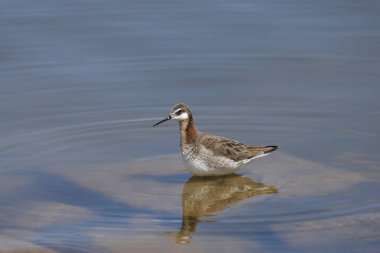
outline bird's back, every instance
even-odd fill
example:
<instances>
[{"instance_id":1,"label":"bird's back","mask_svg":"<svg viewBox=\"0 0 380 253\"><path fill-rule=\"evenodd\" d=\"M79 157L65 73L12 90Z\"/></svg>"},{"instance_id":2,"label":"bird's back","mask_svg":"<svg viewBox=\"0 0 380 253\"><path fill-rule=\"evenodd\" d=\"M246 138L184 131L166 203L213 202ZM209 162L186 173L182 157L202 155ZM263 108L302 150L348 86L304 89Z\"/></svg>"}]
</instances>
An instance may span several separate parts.
<instances>
[{"instance_id":1,"label":"bird's back","mask_svg":"<svg viewBox=\"0 0 380 253\"><path fill-rule=\"evenodd\" d=\"M243 165L248 163L256 158L264 156L277 149L277 146L254 146L241 143L240 142L222 137L198 132L197 142L187 147L186 146L182 147L183 156L186 166L193 174L204 175L216 175L230 173L238 169Z\"/></svg>"},{"instance_id":2,"label":"bird's back","mask_svg":"<svg viewBox=\"0 0 380 253\"><path fill-rule=\"evenodd\" d=\"M203 134L200 139L199 145L201 145L212 152L214 156L219 157L225 157L230 159L236 162L240 162L249 159L265 155L276 150L278 146L255 146L238 142L239 141L228 139L223 137L207 134Z\"/></svg>"}]
</instances>

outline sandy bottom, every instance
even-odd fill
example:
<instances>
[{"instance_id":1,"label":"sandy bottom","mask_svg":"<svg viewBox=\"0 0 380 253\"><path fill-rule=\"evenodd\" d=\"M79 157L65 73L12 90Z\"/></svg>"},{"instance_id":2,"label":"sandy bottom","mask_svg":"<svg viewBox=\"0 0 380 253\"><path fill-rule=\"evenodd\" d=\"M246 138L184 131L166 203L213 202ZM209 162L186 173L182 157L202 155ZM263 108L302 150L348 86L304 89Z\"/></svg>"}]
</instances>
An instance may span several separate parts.
<instances>
[{"instance_id":1,"label":"sandy bottom","mask_svg":"<svg viewBox=\"0 0 380 253\"><path fill-rule=\"evenodd\" d=\"M239 175L205 178L193 177L184 170L178 155L151 157L126 164L112 164L95 168L41 168L33 172L31 176L27 174L12 174L2 176L0 180L2 199L6 196L19 200L9 201L7 207L2 208L0 232L0 252L56 252L67 251L90 252L95 249L100 252L200 252L211 251L226 252L235 251L248 252L254 249L278 251L285 250L302 251L312 248L316 251L328 249L329 245L333 248L359 247L367 243L380 243L375 239L380 237L380 220L379 207L371 204L371 199L360 201L360 187L370 181L359 174L343 171L278 152L268 157L261 159L241 170ZM41 187L59 188L58 192L48 193L38 188L39 176L49 183ZM28 192L32 192L29 198L21 198Z\"/></svg>"}]
</instances>

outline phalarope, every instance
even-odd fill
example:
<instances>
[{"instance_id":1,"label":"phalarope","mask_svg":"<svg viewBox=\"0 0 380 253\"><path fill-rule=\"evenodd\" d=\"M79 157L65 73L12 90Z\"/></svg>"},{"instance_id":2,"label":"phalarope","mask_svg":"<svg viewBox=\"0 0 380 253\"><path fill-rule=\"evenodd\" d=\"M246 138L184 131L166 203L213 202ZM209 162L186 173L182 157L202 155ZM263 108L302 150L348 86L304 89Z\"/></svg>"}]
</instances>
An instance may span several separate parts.
<instances>
[{"instance_id":1,"label":"phalarope","mask_svg":"<svg viewBox=\"0 0 380 253\"><path fill-rule=\"evenodd\" d=\"M203 133L197 130L191 111L188 105L184 104L177 104L172 108L168 117L153 125L153 127L166 121L173 119L177 120L179 123L181 135L181 140L180 144L183 161L187 169L193 174L199 176L212 176L230 174L257 158L265 156L277 149L277 146L256 146L244 144L237 141L214 135Z\"/></svg>"}]
</instances>

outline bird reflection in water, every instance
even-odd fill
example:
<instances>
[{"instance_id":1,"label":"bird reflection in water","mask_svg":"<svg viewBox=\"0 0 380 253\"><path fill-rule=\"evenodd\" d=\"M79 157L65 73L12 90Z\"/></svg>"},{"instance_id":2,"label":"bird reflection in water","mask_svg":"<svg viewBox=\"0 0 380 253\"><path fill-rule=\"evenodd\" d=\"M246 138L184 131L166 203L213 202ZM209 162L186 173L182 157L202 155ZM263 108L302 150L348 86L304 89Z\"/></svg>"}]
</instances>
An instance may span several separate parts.
<instances>
[{"instance_id":1,"label":"bird reflection in water","mask_svg":"<svg viewBox=\"0 0 380 253\"><path fill-rule=\"evenodd\" d=\"M259 195L277 193L278 189L273 186L268 186L262 183L258 183L247 177L244 177L237 174L230 174L230 175L210 177L201 177L193 176L184 184L182 195L182 213L183 211L182 225L180 231L171 233L177 243L182 244L188 244L191 240L191 234L195 231L199 218L212 215L221 211L243 200Z\"/></svg>"}]
</instances>

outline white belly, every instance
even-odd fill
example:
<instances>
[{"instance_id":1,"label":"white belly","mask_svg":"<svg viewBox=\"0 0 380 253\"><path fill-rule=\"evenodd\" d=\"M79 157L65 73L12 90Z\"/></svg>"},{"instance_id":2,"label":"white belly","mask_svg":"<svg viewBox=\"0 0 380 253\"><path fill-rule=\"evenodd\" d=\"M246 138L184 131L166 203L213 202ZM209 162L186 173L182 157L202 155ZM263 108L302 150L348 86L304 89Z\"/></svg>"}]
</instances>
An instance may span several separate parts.
<instances>
[{"instance_id":1,"label":"white belly","mask_svg":"<svg viewBox=\"0 0 380 253\"><path fill-rule=\"evenodd\" d=\"M226 159L218 157L213 158L212 154L196 155L190 153L182 152L182 156L184 164L187 170L193 174L199 176L210 176L230 174L236 170L238 170L241 164L238 163L231 160Z\"/></svg>"}]
</instances>

